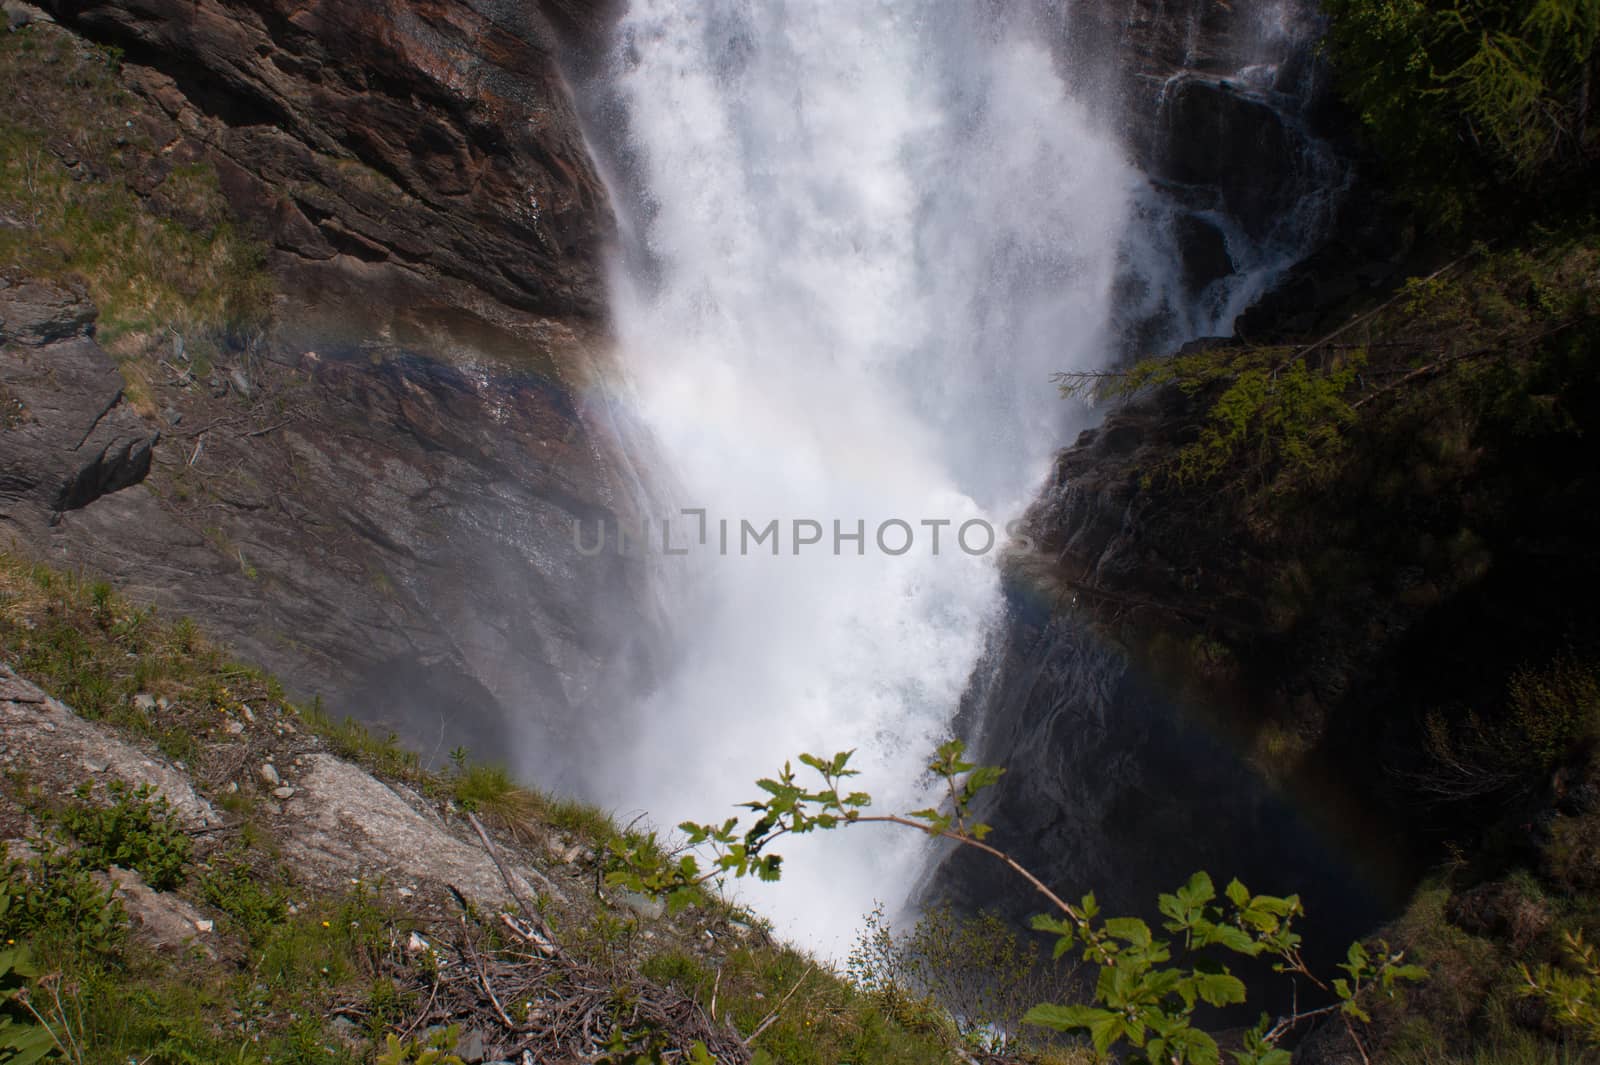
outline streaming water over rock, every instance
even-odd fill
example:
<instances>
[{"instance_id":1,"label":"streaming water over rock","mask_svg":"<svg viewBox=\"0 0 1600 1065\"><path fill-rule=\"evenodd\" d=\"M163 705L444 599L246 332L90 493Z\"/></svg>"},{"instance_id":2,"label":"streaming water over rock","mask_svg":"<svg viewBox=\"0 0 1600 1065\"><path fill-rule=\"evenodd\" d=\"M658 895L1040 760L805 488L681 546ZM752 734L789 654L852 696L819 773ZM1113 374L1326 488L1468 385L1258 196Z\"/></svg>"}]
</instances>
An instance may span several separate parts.
<instances>
[{"instance_id":1,"label":"streaming water over rock","mask_svg":"<svg viewBox=\"0 0 1600 1065\"><path fill-rule=\"evenodd\" d=\"M608 739L595 793L622 808L645 808L661 823L722 817L754 791L752 781L800 751L857 748L863 786L885 807L917 802L918 768L950 722L1001 602L996 561L1006 522L1020 512L1054 452L1094 415L1056 396L1051 371L1103 366L1135 348L1223 330L1293 241L1241 223L1218 190L1208 198L1177 180L1152 184L1116 131L1122 111L1085 105L1099 79L1074 68L1070 22L1051 6L892 2L745 4L636 0L618 25L590 130L607 159L627 245L616 266L612 295L631 411L659 450L672 507L702 510L648 536L688 553L660 559L680 642L677 665ZM783 884L755 893L783 929L826 951L840 951L875 897L896 906L913 885L922 840L869 827L841 839L797 841ZM1185 267L1179 219L1197 217L1223 241L1221 266L1201 283ZM776 520L776 541L751 539Z\"/></svg>"}]
</instances>

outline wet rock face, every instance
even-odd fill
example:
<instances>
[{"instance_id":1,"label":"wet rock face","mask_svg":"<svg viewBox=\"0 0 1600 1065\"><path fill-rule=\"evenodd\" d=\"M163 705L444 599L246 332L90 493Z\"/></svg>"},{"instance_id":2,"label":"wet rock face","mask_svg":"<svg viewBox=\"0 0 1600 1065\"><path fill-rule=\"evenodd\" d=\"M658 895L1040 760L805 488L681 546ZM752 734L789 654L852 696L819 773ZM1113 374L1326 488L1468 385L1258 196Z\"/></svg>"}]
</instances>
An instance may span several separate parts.
<instances>
[{"instance_id":1,"label":"wet rock face","mask_svg":"<svg viewBox=\"0 0 1600 1065\"><path fill-rule=\"evenodd\" d=\"M628 510L612 489L612 454L589 426L594 413L561 384L529 371L481 366L469 371L397 348L359 359L304 353L292 366L261 359L251 368L249 392L177 378L156 384L155 403L182 418L162 436L121 399L121 377L92 338L78 336L35 348L0 348L0 381L22 411L0 435L0 528L54 563L106 575L137 600L197 618L242 655L281 674L299 697L324 696L334 716L355 715L437 759L460 744L555 786L572 763L606 728L605 712L644 677L652 651L639 643L638 604L647 600L643 559L579 554L573 525L611 523Z\"/></svg>"},{"instance_id":2,"label":"wet rock face","mask_svg":"<svg viewBox=\"0 0 1600 1065\"><path fill-rule=\"evenodd\" d=\"M213 168L243 227L267 241L277 298L268 328L202 334L181 321L116 340L131 384L93 337L94 306L74 287L15 275L0 279L0 544L110 579L136 600L192 617L246 660L274 670L297 698L324 697L333 716L354 715L438 760L458 744L555 787L606 729L606 715L650 668L645 561L578 554L573 525L632 524L632 468L607 405L599 246L611 223L554 59L555 37L536 4L482 1L374 4L359 0L277 3L62 0L49 6L63 26L27 29L83 49L75 34L122 48L114 161L43 123L53 157L79 181L124 181L142 211L203 235L225 218L192 216L168 179L184 167ZM588 32L571 4L560 9L563 34Z\"/></svg>"},{"instance_id":3,"label":"wet rock face","mask_svg":"<svg viewBox=\"0 0 1600 1065\"><path fill-rule=\"evenodd\" d=\"M57 518L64 511L81 509L102 497L142 482L148 474L160 433L140 419L123 404L123 381L111 359L86 335L96 311L80 288L67 284L0 278L0 442L0 505L28 503Z\"/></svg>"},{"instance_id":4,"label":"wet rock face","mask_svg":"<svg viewBox=\"0 0 1600 1065\"><path fill-rule=\"evenodd\" d=\"M1202 868L1222 882L1236 876L1258 893L1301 893L1307 901L1306 941L1319 953L1366 932L1393 904L1382 885L1287 791L1264 777L1248 757L1232 722L1173 687L1143 648L1130 653L1126 630L1155 603L1193 603L1192 619L1231 625L1253 622L1257 607L1186 564L1150 527L1172 530L1187 543L1210 540L1208 529L1181 529L1182 517L1153 513L1134 473L1142 461L1173 447L1174 426L1183 426L1183 396L1171 395L1167 404L1125 408L1060 455L1049 485L1024 519L1037 550L1008 558L1003 571L1006 609L969 687L963 710L979 763L1005 766L1006 773L985 799L981 819L995 827L991 840L1066 898L1093 891L1108 914L1132 913L1156 921L1155 900ZM942 858L922 887L924 901L948 900L969 912L998 909L1020 921L1041 910L1041 901L1023 881L998 878L988 856L958 849ZM1265 973L1247 973L1267 1009L1287 1008L1275 998L1284 989Z\"/></svg>"},{"instance_id":5,"label":"wet rock face","mask_svg":"<svg viewBox=\"0 0 1600 1065\"><path fill-rule=\"evenodd\" d=\"M0 276L0 344L12 343L35 347L52 341L85 334L97 314L82 285L42 282L19 276L15 277Z\"/></svg>"},{"instance_id":6,"label":"wet rock face","mask_svg":"<svg viewBox=\"0 0 1600 1065\"><path fill-rule=\"evenodd\" d=\"M990 842L1011 854L1065 898L1095 892L1106 912L1152 916L1157 895L1181 884L1198 868L1222 879L1237 876L1256 892L1303 892L1311 902L1315 932L1323 945L1363 926L1377 910L1375 901L1322 845L1315 829L1249 767L1218 732L1165 696L1115 644L1069 609L1053 615L1027 579L1013 573L1008 583L1010 617L985 666L987 692L979 760L1005 764L1006 774L989 795L981 815L994 829ZM930 899L948 898L970 912L999 907L1021 920L1044 906L1025 882L999 877L989 856L960 850L948 857L924 890Z\"/></svg>"},{"instance_id":7,"label":"wet rock face","mask_svg":"<svg viewBox=\"0 0 1600 1065\"><path fill-rule=\"evenodd\" d=\"M215 0L50 0L49 9L66 25L124 49L135 65L133 83L164 109L172 124L156 134L203 141L235 208L258 224L281 254L318 263L344 256L463 282L503 302L548 314L597 316L603 303L598 253L611 224L602 188L591 166L555 61L555 37L536 4L495 0L265 2L244 4Z\"/></svg>"},{"instance_id":8,"label":"wet rock face","mask_svg":"<svg viewBox=\"0 0 1600 1065\"><path fill-rule=\"evenodd\" d=\"M1156 150L1155 170L1164 180L1214 189L1228 213L1255 239L1267 238L1278 218L1294 209L1307 181L1298 162L1305 149L1285 120L1282 107L1225 81L1184 74L1169 84L1162 114L1163 138Z\"/></svg>"}]
</instances>

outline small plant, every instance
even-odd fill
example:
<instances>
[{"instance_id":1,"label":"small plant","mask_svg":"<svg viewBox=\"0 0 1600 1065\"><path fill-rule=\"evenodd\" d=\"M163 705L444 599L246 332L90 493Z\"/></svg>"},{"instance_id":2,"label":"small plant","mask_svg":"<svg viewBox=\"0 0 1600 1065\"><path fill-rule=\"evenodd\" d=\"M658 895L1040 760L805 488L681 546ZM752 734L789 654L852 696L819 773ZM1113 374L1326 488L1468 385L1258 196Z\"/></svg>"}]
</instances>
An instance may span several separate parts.
<instances>
[{"instance_id":1,"label":"small plant","mask_svg":"<svg viewBox=\"0 0 1600 1065\"><path fill-rule=\"evenodd\" d=\"M451 1052L456 1045L458 1034L457 1027L437 1031L423 1041L412 1039L403 1040L392 1034L387 1035L385 1049L377 1058L377 1065L465 1065L463 1059Z\"/></svg>"},{"instance_id":2,"label":"small plant","mask_svg":"<svg viewBox=\"0 0 1600 1065\"><path fill-rule=\"evenodd\" d=\"M107 786L114 803L108 808L81 802L56 815L60 824L80 845L79 857L89 868L104 869L116 866L135 870L153 890L164 891L177 887L183 881L183 870L190 857L192 843L177 823L169 802L148 785L131 788L123 781L113 781ZM86 786L77 792L80 801L89 798Z\"/></svg>"},{"instance_id":3,"label":"small plant","mask_svg":"<svg viewBox=\"0 0 1600 1065\"><path fill-rule=\"evenodd\" d=\"M106 956L116 953L124 938L128 924L121 905L109 889L101 887L91 872L50 838L33 841L38 854L25 863L5 859L0 851L9 906L5 921L8 939L30 934L77 953Z\"/></svg>"},{"instance_id":4,"label":"small plant","mask_svg":"<svg viewBox=\"0 0 1600 1065\"><path fill-rule=\"evenodd\" d=\"M668 1065L669 1059L688 1065L715 1065L716 1060L701 1041L694 1042L686 1054L672 1054L667 1033L649 1027L636 1031L628 1031L616 1026L612 1032L605 1050L596 1061L596 1065Z\"/></svg>"},{"instance_id":5,"label":"small plant","mask_svg":"<svg viewBox=\"0 0 1600 1065\"><path fill-rule=\"evenodd\" d=\"M200 878L200 892L205 901L228 916L252 943L259 943L285 918L288 902L286 893L281 887L265 883L247 863L236 859L222 868L210 871Z\"/></svg>"},{"instance_id":6,"label":"small plant","mask_svg":"<svg viewBox=\"0 0 1600 1065\"><path fill-rule=\"evenodd\" d=\"M530 838L543 806L541 797L517 784L505 769L497 766L466 765L464 758L451 782L451 791L456 802L463 810L477 815L485 822L521 838Z\"/></svg>"},{"instance_id":7,"label":"small plant","mask_svg":"<svg viewBox=\"0 0 1600 1065\"><path fill-rule=\"evenodd\" d=\"M55 1036L28 1001L29 986L39 975L26 945L20 945L8 937L0 946L0 1065L30 1065L52 1054L58 1047ZM0 895L0 928L9 928L7 917L11 902L9 881Z\"/></svg>"},{"instance_id":8,"label":"small plant","mask_svg":"<svg viewBox=\"0 0 1600 1065\"><path fill-rule=\"evenodd\" d=\"M867 916L865 930L847 959L847 971L853 983L879 1001L890 1015L914 1024L932 1008L923 995L950 1017L965 1042L991 1053L1016 1049L1023 1016L1039 1001L1065 993L1074 974L1041 965L1039 945L998 915L989 912L973 918L962 917L947 903L928 909L911 928L899 933L889 926L881 905Z\"/></svg>"}]
</instances>

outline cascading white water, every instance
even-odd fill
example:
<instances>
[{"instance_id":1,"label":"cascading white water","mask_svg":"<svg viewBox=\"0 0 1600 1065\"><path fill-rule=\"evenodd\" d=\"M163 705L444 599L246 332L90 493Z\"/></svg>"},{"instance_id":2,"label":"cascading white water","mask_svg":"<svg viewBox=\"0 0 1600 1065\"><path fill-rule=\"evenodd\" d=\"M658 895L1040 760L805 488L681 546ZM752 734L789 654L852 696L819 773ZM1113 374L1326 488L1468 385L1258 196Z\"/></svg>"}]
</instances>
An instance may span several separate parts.
<instances>
[{"instance_id":1,"label":"cascading white water","mask_svg":"<svg viewBox=\"0 0 1600 1065\"><path fill-rule=\"evenodd\" d=\"M693 519L677 521L671 539L689 545L672 607L685 649L670 678L639 707L604 776L613 803L648 810L659 823L720 819L793 754L851 748L879 807L912 809L926 757L947 728L999 598L994 553L966 554L955 540L961 523L983 517L998 530L1019 509L1080 412L1056 396L1051 370L1102 364L1111 352L1108 309L1138 175L1062 85L1048 51L1023 24L961 0L721 3L698 0L635 0L620 28L612 86L627 114L629 175L644 200L627 220L643 246L613 286L617 327L639 411L678 483L675 505L706 510L712 529L701 547ZM912 887L920 839L875 825L828 839L785 840L785 882L753 893L781 929L826 952L840 952L876 898L894 907ZM778 518L782 553L740 553L740 521L760 527ZM910 551L894 558L875 541L881 521L904 520L916 537ZM823 542L793 551L793 520L818 521ZM865 522L864 556L846 539L835 554L834 522L847 534ZM731 522L729 554L719 552L718 519ZM929 522L947 519L936 556ZM982 527L973 526L966 546L984 547ZM885 544L898 551L905 533L895 528Z\"/></svg>"}]
</instances>

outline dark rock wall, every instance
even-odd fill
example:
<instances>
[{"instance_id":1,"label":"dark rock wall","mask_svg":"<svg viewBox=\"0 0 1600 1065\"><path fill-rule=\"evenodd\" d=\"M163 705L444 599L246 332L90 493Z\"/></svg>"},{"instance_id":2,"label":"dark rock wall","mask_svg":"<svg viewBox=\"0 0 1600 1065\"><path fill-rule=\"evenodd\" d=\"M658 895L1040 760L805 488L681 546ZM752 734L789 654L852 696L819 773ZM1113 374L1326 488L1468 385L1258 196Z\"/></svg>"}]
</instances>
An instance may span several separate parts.
<instances>
[{"instance_id":1,"label":"dark rock wall","mask_svg":"<svg viewBox=\"0 0 1600 1065\"><path fill-rule=\"evenodd\" d=\"M1191 338L1197 329L1227 333L1231 317L1259 289L1261 280L1309 253L1327 235L1340 209L1349 174L1334 144L1341 126L1329 109L1326 73L1315 52L1320 25L1313 5L1293 0L1069 0L1038 5L1040 17L1056 25L1060 66L1082 100L1090 101L1150 180L1151 194L1143 202L1146 257L1121 283L1125 358L1156 354ZM1178 286L1165 294L1149 292L1149 276L1167 256L1177 261Z\"/></svg>"},{"instance_id":2,"label":"dark rock wall","mask_svg":"<svg viewBox=\"0 0 1600 1065\"><path fill-rule=\"evenodd\" d=\"M202 366L196 338L163 332L134 355L144 379L138 404L123 395L115 362L93 339L94 310L81 292L20 277L0 281L0 536L56 565L106 575L141 600L187 615L287 681L297 696L324 695L331 713L357 715L438 759L459 743L549 784L581 791L585 744L604 742L608 710L649 673L655 653L644 560L579 555L572 525L631 520L639 477L618 433L610 394L600 258L613 221L591 168L557 61L557 37L536 4L487 2L374 3L82 2L48 4L64 28L122 49L127 131L117 160L73 159L82 181L123 181L156 214L172 168L206 161L243 224L266 243L279 298L265 335L219 338ZM586 26L569 5L557 8L569 40Z\"/></svg>"},{"instance_id":3,"label":"dark rock wall","mask_svg":"<svg viewBox=\"0 0 1600 1065\"><path fill-rule=\"evenodd\" d=\"M55 0L45 5L66 25L124 49L139 76L134 80L218 164L236 209L259 224L279 251L318 264L344 256L462 282L504 303L555 315L598 317L604 307L599 255L611 225L603 188L591 167L557 63L556 39L538 4L484 0L437 0L427 3L320 0L312 3L167 0Z\"/></svg>"},{"instance_id":4,"label":"dark rock wall","mask_svg":"<svg viewBox=\"0 0 1600 1065\"><path fill-rule=\"evenodd\" d=\"M80 288L0 277L0 431L7 447L0 454L0 507L30 506L59 520L62 512L83 509L105 496L143 481L148 474L160 434L131 413L122 403L123 380L111 359L85 335L95 310Z\"/></svg>"},{"instance_id":5,"label":"dark rock wall","mask_svg":"<svg viewBox=\"0 0 1600 1065\"><path fill-rule=\"evenodd\" d=\"M1341 820L1337 802L1289 791L1263 777L1248 757L1253 737L1189 693L1156 661L1129 654L1124 623L1154 602L1186 604L1195 626L1252 624L1260 604L1235 601L1225 581L1208 587L1206 566L1162 555L1163 535L1184 539L1185 514L1151 514L1134 474L1139 458L1172 448L1185 423L1181 412L1140 409L1115 414L1065 453L1028 518L1040 554L1011 558L1006 569L1007 610L968 692L961 719L983 762L1008 767L986 813L1003 845L1069 895L1093 889L1109 906L1148 914L1159 891L1169 891L1196 869L1242 878L1255 891L1304 891L1318 932L1361 932L1394 899L1407 874L1392 861L1395 842L1378 835L1352 846L1359 830ZM1175 246L1188 299L1204 300L1208 288L1277 255L1286 262L1311 251L1333 226L1343 170L1327 141L1313 12L1294 4L1131 1L1052 6L1064 26L1063 60L1094 89L1171 212ZM1038 907L1022 885L997 885L989 869L959 853L942 861L924 887L927 897L951 896L973 910L995 905L1024 915ZM1134 355L1157 353L1171 326L1133 322ZM1207 549L1226 554L1231 545L1207 541Z\"/></svg>"},{"instance_id":6,"label":"dark rock wall","mask_svg":"<svg viewBox=\"0 0 1600 1065\"><path fill-rule=\"evenodd\" d=\"M1036 549L1007 557L1004 584L1007 606L967 695L960 722L982 761L1008 770L981 813L995 828L993 840L1069 898L1093 890L1107 910L1152 916L1155 899L1201 868L1222 880L1237 876L1255 891L1303 894L1310 912L1307 937L1321 949L1367 931L1401 898L1413 872L1400 854L1405 841L1347 813L1339 794L1290 787L1261 773L1247 711L1236 717L1201 697L1171 669L1195 669L1194 647L1155 648L1134 636L1152 611L1182 610L1193 632L1250 630L1260 624L1260 603L1236 600L1241 586L1210 580L1203 560L1230 547L1184 524L1191 515L1165 511L1138 484L1139 463L1170 451L1184 422L1180 409L1147 407L1115 414L1060 456L1049 483L1024 520ZM1038 901L1023 882L997 881L987 864L961 852L945 857L924 886L925 898L951 898L970 910L998 908L1020 918L1038 910ZM1187 553L1168 550L1174 542L1203 546Z\"/></svg>"}]
</instances>

